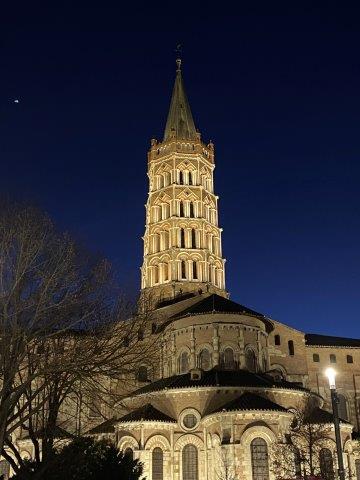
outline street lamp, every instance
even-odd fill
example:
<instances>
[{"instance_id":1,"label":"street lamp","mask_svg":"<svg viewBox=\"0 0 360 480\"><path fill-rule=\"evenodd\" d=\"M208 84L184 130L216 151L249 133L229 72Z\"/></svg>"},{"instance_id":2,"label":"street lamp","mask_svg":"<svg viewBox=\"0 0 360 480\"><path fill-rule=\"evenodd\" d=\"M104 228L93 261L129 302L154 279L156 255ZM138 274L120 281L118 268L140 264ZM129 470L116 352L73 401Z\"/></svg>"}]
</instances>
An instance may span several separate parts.
<instances>
[{"instance_id":1,"label":"street lamp","mask_svg":"<svg viewBox=\"0 0 360 480\"><path fill-rule=\"evenodd\" d=\"M336 373L334 369L330 367L326 369L325 374L328 378L331 395L332 408L333 412L336 444L338 461L338 472L340 480L345 480L345 475L343 459L342 450L341 438L340 433L340 425L338 413L338 405L339 401L338 396L336 390L336 383L335 381Z\"/></svg>"}]
</instances>

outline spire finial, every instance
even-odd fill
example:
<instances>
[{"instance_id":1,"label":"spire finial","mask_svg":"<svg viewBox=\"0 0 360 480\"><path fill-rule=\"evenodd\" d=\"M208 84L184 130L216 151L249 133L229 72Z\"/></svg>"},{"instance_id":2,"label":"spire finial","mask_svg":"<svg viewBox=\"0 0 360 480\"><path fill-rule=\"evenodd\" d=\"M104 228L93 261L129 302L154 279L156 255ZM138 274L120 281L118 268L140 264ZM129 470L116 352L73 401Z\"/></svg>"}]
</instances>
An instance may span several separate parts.
<instances>
[{"instance_id":1,"label":"spire finial","mask_svg":"<svg viewBox=\"0 0 360 480\"><path fill-rule=\"evenodd\" d=\"M181 70L181 64L182 62L180 58L177 58L176 61L177 66L177 70L175 71L180 72Z\"/></svg>"}]
</instances>

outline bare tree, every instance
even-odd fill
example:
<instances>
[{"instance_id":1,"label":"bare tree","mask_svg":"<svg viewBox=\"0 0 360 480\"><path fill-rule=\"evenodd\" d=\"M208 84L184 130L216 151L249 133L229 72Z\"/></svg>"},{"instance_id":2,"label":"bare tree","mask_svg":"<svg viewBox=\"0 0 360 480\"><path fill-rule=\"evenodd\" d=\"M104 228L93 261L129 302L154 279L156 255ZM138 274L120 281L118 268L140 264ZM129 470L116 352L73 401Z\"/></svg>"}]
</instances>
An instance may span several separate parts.
<instances>
[{"instance_id":1,"label":"bare tree","mask_svg":"<svg viewBox=\"0 0 360 480\"><path fill-rule=\"evenodd\" d=\"M216 478L219 480L236 480L239 478L236 473L236 469L234 459L234 455L232 451L233 445L228 444L224 445L220 445L218 448L217 463L215 471L216 471Z\"/></svg>"},{"instance_id":2,"label":"bare tree","mask_svg":"<svg viewBox=\"0 0 360 480\"><path fill-rule=\"evenodd\" d=\"M16 458L21 459L10 436L21 428L27 430L36 447L36 456L40 459L38 440L39 426L42 431L42 449L45 456L53 449L55 427L59 418L59 412L65 400L81 390L85 391L117 381L125 392L125 379L133 378L138 364L154 355L155 336L148 334L152 327L146 308L132 308L118 296L114 290L108 262L84 253L67 234L59 233L46 215L31 206L7 203L0 206L0 451L9 460L5 447L10 448ZM111 397L112 387L106 391Z\"/></svg>"}]
</instances>

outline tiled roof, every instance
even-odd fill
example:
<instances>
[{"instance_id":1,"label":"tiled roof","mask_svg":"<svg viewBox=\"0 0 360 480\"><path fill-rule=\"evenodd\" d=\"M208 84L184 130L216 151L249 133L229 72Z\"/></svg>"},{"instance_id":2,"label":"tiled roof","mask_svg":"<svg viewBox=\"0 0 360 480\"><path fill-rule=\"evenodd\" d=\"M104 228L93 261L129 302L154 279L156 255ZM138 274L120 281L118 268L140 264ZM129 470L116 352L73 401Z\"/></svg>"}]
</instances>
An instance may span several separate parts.
<instances>
[{"instance_id":1,"label":"tiled roof","mask_svg":"<svg viewBox=\"0 0 360 480\"><path fill-rule=\"evenodd\" d=\"M334 422L334 418L333 414L327 411L320 408L315 408L306 419L305 423L312 424L329 424ZM346 423L350 423L346 421L341 419L341 422Z\"/></svg>"},{"instance_id":2,"label":"tiled roof","mask_svg":"<svg viewBox=\"0 0 360 480\"><path fill-rule=\"evenodd\" d=\"M332 346L355 347L360 347L360 339L357 339L341 337L323 335L315 334L306 334L305 337L306 345L323 346Z\"/></svg>"},{"instance_id":3,"label":"tiled roof","mask_svg":"<svg viewBox=\"0 0 360 480\"><path fill-rule=\"evenodd\" d=\"M87 432L89 434L111 433L115 432L114 426L116 422L116 419L109 419L98 425Z\"/></svg>"},{"instance_id":4,"label":"tiled roof","mask_svg":"<svg viewBox=\"0 0 360 480\"><path fill-rule=\"evenodd\" d=\"M154 421L165 422L176 423L176 420L158 410L150 404L147 404L122 417L117 421L123 423L127 422L148 421Z\"/></svg>"},{"instance_id":5,"label":"tiled roof","mask_svg":"<svg viewBox=\"0 0 360 480\"><path fill-rule=\"evenodd\" d=\"M266 410L286 412L287 410L281 406L273 402L268 399L252 393L246 392L237 398L218 408L214 411L212 413L224 411L251 410L259 410L261 411Z\"/></svg>"},{"instance_id":6,"label":"tiled roof","mask_svg":"<svg viewBox=\"0 0 360 480\"><path fill-rule=\"evenodd\" d=\"M164 378L144 386L134 392L135 395L169 389L173 389L205 387L252 387L275 388L302 390L307 390L297 384L283 380L281 381L276 381L269 375L259 373L255 373L245 370L221 370L214 368L211 370L202 372L200 379L196 380L192 379L190 373Z\"/></svg>"},{"instance_id":7,"label":"tiled roof","mask_svg":"<svg viewBox=\"0 0 360 480\"><path fill-rule=\"evenodd\" d=\"M176 313L171 319L181 318L186 316L213 313L220 313L233 314L231 313L250 315L261 319L265 324L268 331L272 331L273 325L271 321L266 316L240 304L223 297L216 294L214 294L204 297L199 296L199 301L181 311Z\"/></svg>"}]
</instances>

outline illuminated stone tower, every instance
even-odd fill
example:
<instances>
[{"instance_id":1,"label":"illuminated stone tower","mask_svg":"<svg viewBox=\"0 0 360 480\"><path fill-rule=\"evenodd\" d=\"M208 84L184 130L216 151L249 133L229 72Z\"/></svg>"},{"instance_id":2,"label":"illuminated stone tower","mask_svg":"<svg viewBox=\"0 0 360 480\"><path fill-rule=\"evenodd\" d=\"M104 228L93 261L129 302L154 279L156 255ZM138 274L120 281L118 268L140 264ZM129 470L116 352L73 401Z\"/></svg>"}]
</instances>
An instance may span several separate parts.
<instances>
[{"instance_id":1,"label":"illuminated stone tower","mask_svg":"<svg viewBox=\"0 0 360 480\"><path fill-rule=\"evenodd\" d=\"M177 60L176 77L163 140L159 142L153 139L148 156L149 193L146 208L146 228L144 238L144 257L142 269L142 292L151 294L156 301L166 300L192 292L197 293L213 292L226 297L224 267L225 261L222 257L221 230L218 225L218 198L213 191L214 147L212 143L205 145L196 129L184 87L181 70L181 60Z\"/></svg>"}]
</instances>

